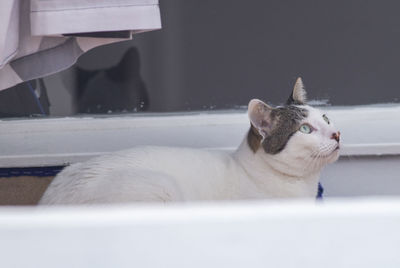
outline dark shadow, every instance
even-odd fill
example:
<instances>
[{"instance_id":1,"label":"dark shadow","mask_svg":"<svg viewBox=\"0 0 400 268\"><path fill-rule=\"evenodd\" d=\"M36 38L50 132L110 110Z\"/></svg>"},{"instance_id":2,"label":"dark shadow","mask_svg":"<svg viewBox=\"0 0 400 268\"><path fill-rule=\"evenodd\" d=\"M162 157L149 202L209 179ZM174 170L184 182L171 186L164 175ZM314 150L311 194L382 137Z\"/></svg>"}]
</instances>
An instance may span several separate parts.
<instances>
[{"instance_id":1,"label":"dark shadow","mask_svg":"<svg viewBox=\"0 0 400 268\"><path fill-rule=\"evenodd\" d=\"M77 67L78 96L78 113L92 113L101 114L113 112L114 113L144 111L148 109L149 102L146 85L140 75L140 60L138 50L132 46L124 55L121 61L115 66L108 69L93 71L87 71Z\"/></svg>"},{"instance_id":2,"label":"dark shadow","mask_svg":"<svg viewBox=\"0 0 400 268\"><path fill-rule=\"evenodd\" d=\"M19 84L15 86L2 91L0 91L0 117L16 117L39 116L44 116L49 115L49 109L50 105L47 94L47 90L43 81L44 80L40 78Z\"/></svg>"}]
</instances>

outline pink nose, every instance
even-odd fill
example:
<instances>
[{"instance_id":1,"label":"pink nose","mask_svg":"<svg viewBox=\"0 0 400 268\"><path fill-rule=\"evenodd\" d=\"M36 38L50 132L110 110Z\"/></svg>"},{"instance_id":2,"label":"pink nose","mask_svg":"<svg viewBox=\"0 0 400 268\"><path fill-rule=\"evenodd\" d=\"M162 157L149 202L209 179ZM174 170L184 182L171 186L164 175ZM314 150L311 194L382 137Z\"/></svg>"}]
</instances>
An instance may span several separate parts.
<instances>
[{"instance_id":1,"label":"pink nose","mask_svg":"<svg viewBox=\"0 0 400 268\"><path fill-rule=\"evenodd\" d=\"M338 133L333 133L331 137L331 139L335 139L338 143L340 140L340 131L336 132Z\"/></svg>"}]
</instances>

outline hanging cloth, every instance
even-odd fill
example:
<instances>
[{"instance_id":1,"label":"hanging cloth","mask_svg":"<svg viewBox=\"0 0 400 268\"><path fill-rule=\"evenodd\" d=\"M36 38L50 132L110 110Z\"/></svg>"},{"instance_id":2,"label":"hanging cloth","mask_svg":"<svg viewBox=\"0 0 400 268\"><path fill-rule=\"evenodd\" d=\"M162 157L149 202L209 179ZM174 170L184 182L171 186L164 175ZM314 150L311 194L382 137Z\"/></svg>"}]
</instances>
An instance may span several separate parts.
<instances>
[{"instance_id":1,"label":"hanging cloth","mask_svg":"<svg viewBox=\"0 0 400 268\"><path fill-rule=\"evenodd\" d=\"M5 0L0 2L0 91L22 82L46 76L63 70L74 64L80 55L95 47L115 42L131 39L133 34L162 28L158 0Z\"/></svg>"}]
</instances>

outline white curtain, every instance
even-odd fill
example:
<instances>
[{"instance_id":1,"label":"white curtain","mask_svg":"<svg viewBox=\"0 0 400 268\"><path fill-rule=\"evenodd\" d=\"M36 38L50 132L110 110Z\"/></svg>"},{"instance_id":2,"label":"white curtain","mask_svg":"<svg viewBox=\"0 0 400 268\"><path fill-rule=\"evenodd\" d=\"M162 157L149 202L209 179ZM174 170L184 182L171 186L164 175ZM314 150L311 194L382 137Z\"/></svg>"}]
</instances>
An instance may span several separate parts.
<instances>
[{"instance_id":1,"label":"white curtain","mask_svg":"<svg viewBox=\"0 0 400 268\"><path fill-rule=\"evenodd\" d=\"M162 28L158 0L0 0L0 90L13 86L19 83L58 72L69 67L74 64L79 56L90 49L105 44L131 39L133 34Z\"/></svg>"}]
</instances>

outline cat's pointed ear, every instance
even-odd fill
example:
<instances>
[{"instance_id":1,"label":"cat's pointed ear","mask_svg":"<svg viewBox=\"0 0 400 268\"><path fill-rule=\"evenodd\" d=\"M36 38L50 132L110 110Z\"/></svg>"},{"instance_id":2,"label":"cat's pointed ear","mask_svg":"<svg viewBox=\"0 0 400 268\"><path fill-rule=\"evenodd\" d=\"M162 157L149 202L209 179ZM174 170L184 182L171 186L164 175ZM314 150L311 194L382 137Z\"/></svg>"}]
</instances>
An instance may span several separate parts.
<instances>
[{"instance_id":1,"label":"cat's pointed ear","mask_svg":"<svg viewBox=\"0 0 400 268\"><path fill-rule=\"evenodd\" d=\"M305 88L302 80L301 77L298 77L294 86L293 91L286 103L288 105L294 104L297 105L305 105L307 101L307 96Z\"/></svg>"},{"instance_id":2,"label":"cat's pointed ear","mask_svg":"<svg viewBox=\"0 0 400 268\"><path fill-rule=\"evenodd\" d=\"M248 115L252 125L256 128L261 136L265 138L272 129L273 123L273 121L271 117L271 113L273 110L273 108L262 101L257 99L252 99L249 104L248 107Z\"/></svg>"}]
</instances>

